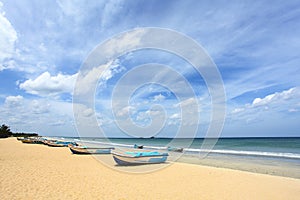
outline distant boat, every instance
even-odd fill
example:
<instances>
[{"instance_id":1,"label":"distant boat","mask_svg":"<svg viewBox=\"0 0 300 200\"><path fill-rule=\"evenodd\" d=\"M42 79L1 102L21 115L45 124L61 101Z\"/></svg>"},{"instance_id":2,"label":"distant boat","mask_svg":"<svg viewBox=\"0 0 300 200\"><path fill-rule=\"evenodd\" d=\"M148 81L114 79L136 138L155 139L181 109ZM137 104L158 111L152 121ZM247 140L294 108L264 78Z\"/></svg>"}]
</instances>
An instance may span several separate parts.
<instances>
[{"instance_id":1,"label":"distant boat","mask_svg":"<svg viewBox=\"0 0 300 200\"><path fill-rule=\"evenodd\" d=\"M34 144L35 144L35 141L31 139L27 138L26 138L19 140L23 142L21 143Z\"/></svg>"},{"instance_id":2,"label":"distant boat","mask_svg":"<svg viewBox=\"0 0 300 200\"><path fill-rule=\"evenodd\" d=\"M113 147L100 147L102 148L95 147L91 147L77 146L69 145L70 151L74 154L109 154L112 152L110 151L116 148Z\"/></svg>"},{"instance_id":3,"label":"distant boat","mask_svg":"<svg viewBox=\"0 0 300 200\"><path fill-rule=\"evenodd\" d=\"M162 163L166 161L169 154L167 153L161 153L156 151L144 152L122 152L112 151L112 154L115 161L118 165L130 165L147 164Z\"/></svg>"},{"instance_id":4,"label":"distant boat","mask_svg":"<svg viewBox=\"0 0 300 200\"><path fill-rule=\"evenodd\" d=\"M183 148L171 147L170 146L166 149L169 151L178 152L182 153L180 152L183 152Z\"/></svg>"},{"instance_id":5,"label":"distant boat","mask_svg":"<svg viewBox=\"0 0 300 200\"><path fill-rule=\"evenodd\" d=\"M78 144L74 142L64 141L47 141L44 143L51 147L67 147L69 144L76 145Z\"/></svg>"},{"instance_id":6,"label":"distant boat","mask_svg":"<svg viewBox=\"0 0 300 200\"><path fill-rule=\"evenodd\" d=\"M134 148L139 149L143 149L143 145L140 145L134 144Z\"/></svg>"},{"instance_id":7,"label":"distant boat","mask_svg":"<svg viewBox=\"0 0 300 200\"><path fill-rule=\"evenodd\" d=\"M43 144L43 143L40 137L26 137L24 138L16 138L20 141L22 141L22 143L33 144Z\"/></svg>"},{"instance_id":8,"label":"distant boat","mask_svg":"<svg viewBox=\"0 0 300 200\"><path fill-rule=\"evenodd\" d=\"M65 145L60 143L52 142L47 142L46 144L51 147L65 147Z\"/></svg>"}]
</instances>

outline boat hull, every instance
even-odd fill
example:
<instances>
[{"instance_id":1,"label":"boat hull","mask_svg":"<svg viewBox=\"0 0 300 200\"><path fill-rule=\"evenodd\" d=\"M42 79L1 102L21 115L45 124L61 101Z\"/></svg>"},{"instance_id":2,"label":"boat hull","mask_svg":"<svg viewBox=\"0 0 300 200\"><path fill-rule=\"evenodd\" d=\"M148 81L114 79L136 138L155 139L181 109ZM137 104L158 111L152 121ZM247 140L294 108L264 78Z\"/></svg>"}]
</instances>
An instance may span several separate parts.
<instances>
[{"instance_id":1,"label":"boat hull","mask_svg":"<svg viewBox=\"0 0 300 200\"><path fill-rule=\"evenodd\" d=\"M170 151L182 153L183 152L183 148L169 147L168 146L167 150Z\"/></svg>"},{"instance_id":2,"label":"boat hull","mask_svg":"<svg viewBox=\"0 0 300 200\"><path fill-rule=\"evenodd\" d=\"M164 154L153 156L147 156L133 157L119 154L113 153L112 154L115 161L118 165L133 165L150 164L162 163L165 162L167 160L168 154Z\"/></svg>"},{"instance_id":3,"label":"boat hull","mask_svg":"<svg viewBox=\"0 0 300 200\"><path fill-rule=\"evenodd\" d=\"M112 149L115 149L113 148L81 148L73 147L69 146L70 150L73 154L110 154Z\"/></svg>"},{"instance_id":4,"label":"boat hull","mask_svg":"<svg viewBox=\"0 0 300 200\"><path fill-rule=\"evenodd\" d=\"M32 144L34 144L36 143L32 140L28 139L24 139L20 141L22 141L22 143Z\"/></svg>"},{"instance_id":5,"label":"boat hull","mask_svg":"<svg viewBox=\"0 0 300 200\"><path fill-rule=\"evenodd\" d=\"M23 143L30 144L43 144L41 140L35 139L21 139L19 140Z\"/></svg>"},{"instance_id":6,"label":"boat hull","mask_svg":"<svg viewBox=\"0 0 300 200\"><path fill-rule=\"evenodd\" d=\"M48 146L53 147L65 147L65 145L63 144L49 143L47 143Z\"/></svg>"},{"instance_id":7,"label":"boat hull","mask_svg":"<svg viewBox=\"0 0 300 200\"><path fill-rule=\"evenodd\" d=\"M67 147L71 144L72 145L78 145L74 142L70 142L56 141L46 141L43 143L51 147Z\"/></svg>"}]
</instances>

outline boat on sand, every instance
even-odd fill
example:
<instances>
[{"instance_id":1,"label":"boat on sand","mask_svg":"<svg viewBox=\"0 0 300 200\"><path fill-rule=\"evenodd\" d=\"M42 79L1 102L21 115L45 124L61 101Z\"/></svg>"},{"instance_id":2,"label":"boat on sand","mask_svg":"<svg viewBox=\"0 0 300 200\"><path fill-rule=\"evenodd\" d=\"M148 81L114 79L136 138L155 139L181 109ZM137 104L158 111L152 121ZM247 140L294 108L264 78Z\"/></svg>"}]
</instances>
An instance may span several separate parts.
<instances>
[{"instance_id":1,"label":"boat on sand","mask_svg":"<svg viewBox=\"0 0 300 200\"><path fill-rule=\"evenodd\" d=\"M37 137L25 137L21 138L16 138L23 143L32 144L43 144L42 139L43 138Z\"/></svg>"},{"instance_id":2,"label":"boat on sand","mask_svg":"<svg viewBox=\"0 0 300 200\"><path fill-rule=\"evenodd\" d=\"M62 141L57 141L53 140L55 141L48 141L44 142L45 144L51 147L67 147L69 144L76 145L78 144L74 142Z\"/></svg>"},{"instance_id":3,"label":"boat on sand","mask_svg":"<svg viewBox=\"0 0 300 200\"><path fill-rule=\"evenodd\" d=\"M178 152L182 153L183 152L183 148L171 147L170 146L166 149L169 151Z\"/></svg>"},{"instance_id":4,"label":"boat on sand","mask_svg":"<svg viewBox=\"0 0 300 200\"><path fill-rule=\"evenodd\" d=\"M114 147L91 147L79 146L69 145L69 147L70 151L74 154L109 154L112 152L110 151L114 149Z\"/></svg>"},{"instance_id":5,"label":"boat on sand","mask_svg":"<svg viewBox=\"0 0 300 200\"><path fill-rule=\"evenodd\" d=\"M167 153L163 153L155 151L112 151L112 154L115 161L118 165L132 165L147 164L162 163L166 161L169 154Z\"/></svg>"}]
</instances>

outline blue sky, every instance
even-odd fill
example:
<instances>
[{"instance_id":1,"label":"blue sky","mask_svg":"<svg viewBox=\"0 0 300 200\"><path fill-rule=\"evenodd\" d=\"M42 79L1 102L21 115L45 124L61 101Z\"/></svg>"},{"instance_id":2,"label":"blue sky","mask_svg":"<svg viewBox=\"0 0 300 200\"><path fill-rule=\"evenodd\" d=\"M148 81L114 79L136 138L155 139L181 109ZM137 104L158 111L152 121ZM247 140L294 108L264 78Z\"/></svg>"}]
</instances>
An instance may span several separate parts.
<instances>
[{"instance_id":1,"label":"blue sky","mask_svg":"<svg viewBox=\"0 0 300 200\"><path fill-rule=\"evenodd\" d=\"M300 3L296 1L233 1L229 3L225 1L125 1L120 0L110 1L70 1L66 0L48 1L29 1L0 0L0 123L8 124L13 131L37 132L43 135L55 135L78 136L73 110L72 97L78 73L82 64L96 46L120 33L134 28L151 27L165 28L177 31L191 38L201 45L217 66L223 79L226 96L226 113L224 126L221 136L225 137L264 136L300 136ZM164 51L146 49L123 55L111 61L102 76L97 78L98 86L95 92L95 107L80 105L80 109L87 119L94 113L101 128L107 136L122 137L129 135L122 132L116 123L115 117L120 117L129 112L130 121L141 127L148 127L155 118L159 118L164 113L164 126L156 136L161 137L174 137L178 127L183 126L188 133L191 127L198 126L197 137L205 136L211 117L211 105L210 96L204 80L184 59ZM153 79L153 83L137 88L125 105L121 93L114 105L119 108L113 114L112 103L112 94L119 80L136 67L148 63L158 63L168 66L183 76L194 90L194 95L185 95L185 100L180 100L176 91L157 83L158 79ZM189 113L190 121L185 124L180 118L183 108ZM168 70L153 68L158 77L168 77ZM139 79L151 73L150 69L139 73ZM195 99L198 103L198 110L189 106ZM185 88L179 85L178 90L184 94ZM89 129L87 122L87 131L84 136L88 135ZM162 108L152 108L159 104ZM134 80L127 85L134 85ZM123 91L127 89L125 84ZM94 132L92 136L98 136Z\"/></svg>"}]
</instances>

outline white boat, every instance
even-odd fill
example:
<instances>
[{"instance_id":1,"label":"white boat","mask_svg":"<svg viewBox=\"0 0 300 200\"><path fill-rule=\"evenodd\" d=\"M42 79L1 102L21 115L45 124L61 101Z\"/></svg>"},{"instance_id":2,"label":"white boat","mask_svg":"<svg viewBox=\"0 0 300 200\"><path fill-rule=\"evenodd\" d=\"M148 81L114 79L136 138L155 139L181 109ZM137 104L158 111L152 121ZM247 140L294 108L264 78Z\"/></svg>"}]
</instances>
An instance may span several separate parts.
<instances>
[{"instance_id":1,"label":"white boat","mask_svg":"<svg viewBox=\"0 0 300 200\"><path fill-rule=\"evenodd\" d=\"M170 146L166 148L168 149L166 150L170 151L182 153L183 152L183 148L171 147Z\"/></svg>"},{"instance_id":2,"label":"white boat","mask_svg":"<svg viewBox=\"0 0 300 200\"><path fill-rule=\"evenodd\" d=\"M167 153L163 153L155 151L113 151L111 152L115 161L118 165L130 165L147 164L162 163L166 161L169 154Z\"/></svg>"},{"instance_id":3,"label":"white boat","mask_svg":"<svg viewBox=\"0 0 300 200\"><path fill-rule=\"evenodd\" d=\"M69 145L70 151L74 154L109 154L112 152L110 151L114 149L114 147L93 147L77 146Z\"/></svg>"}]
</instances>

